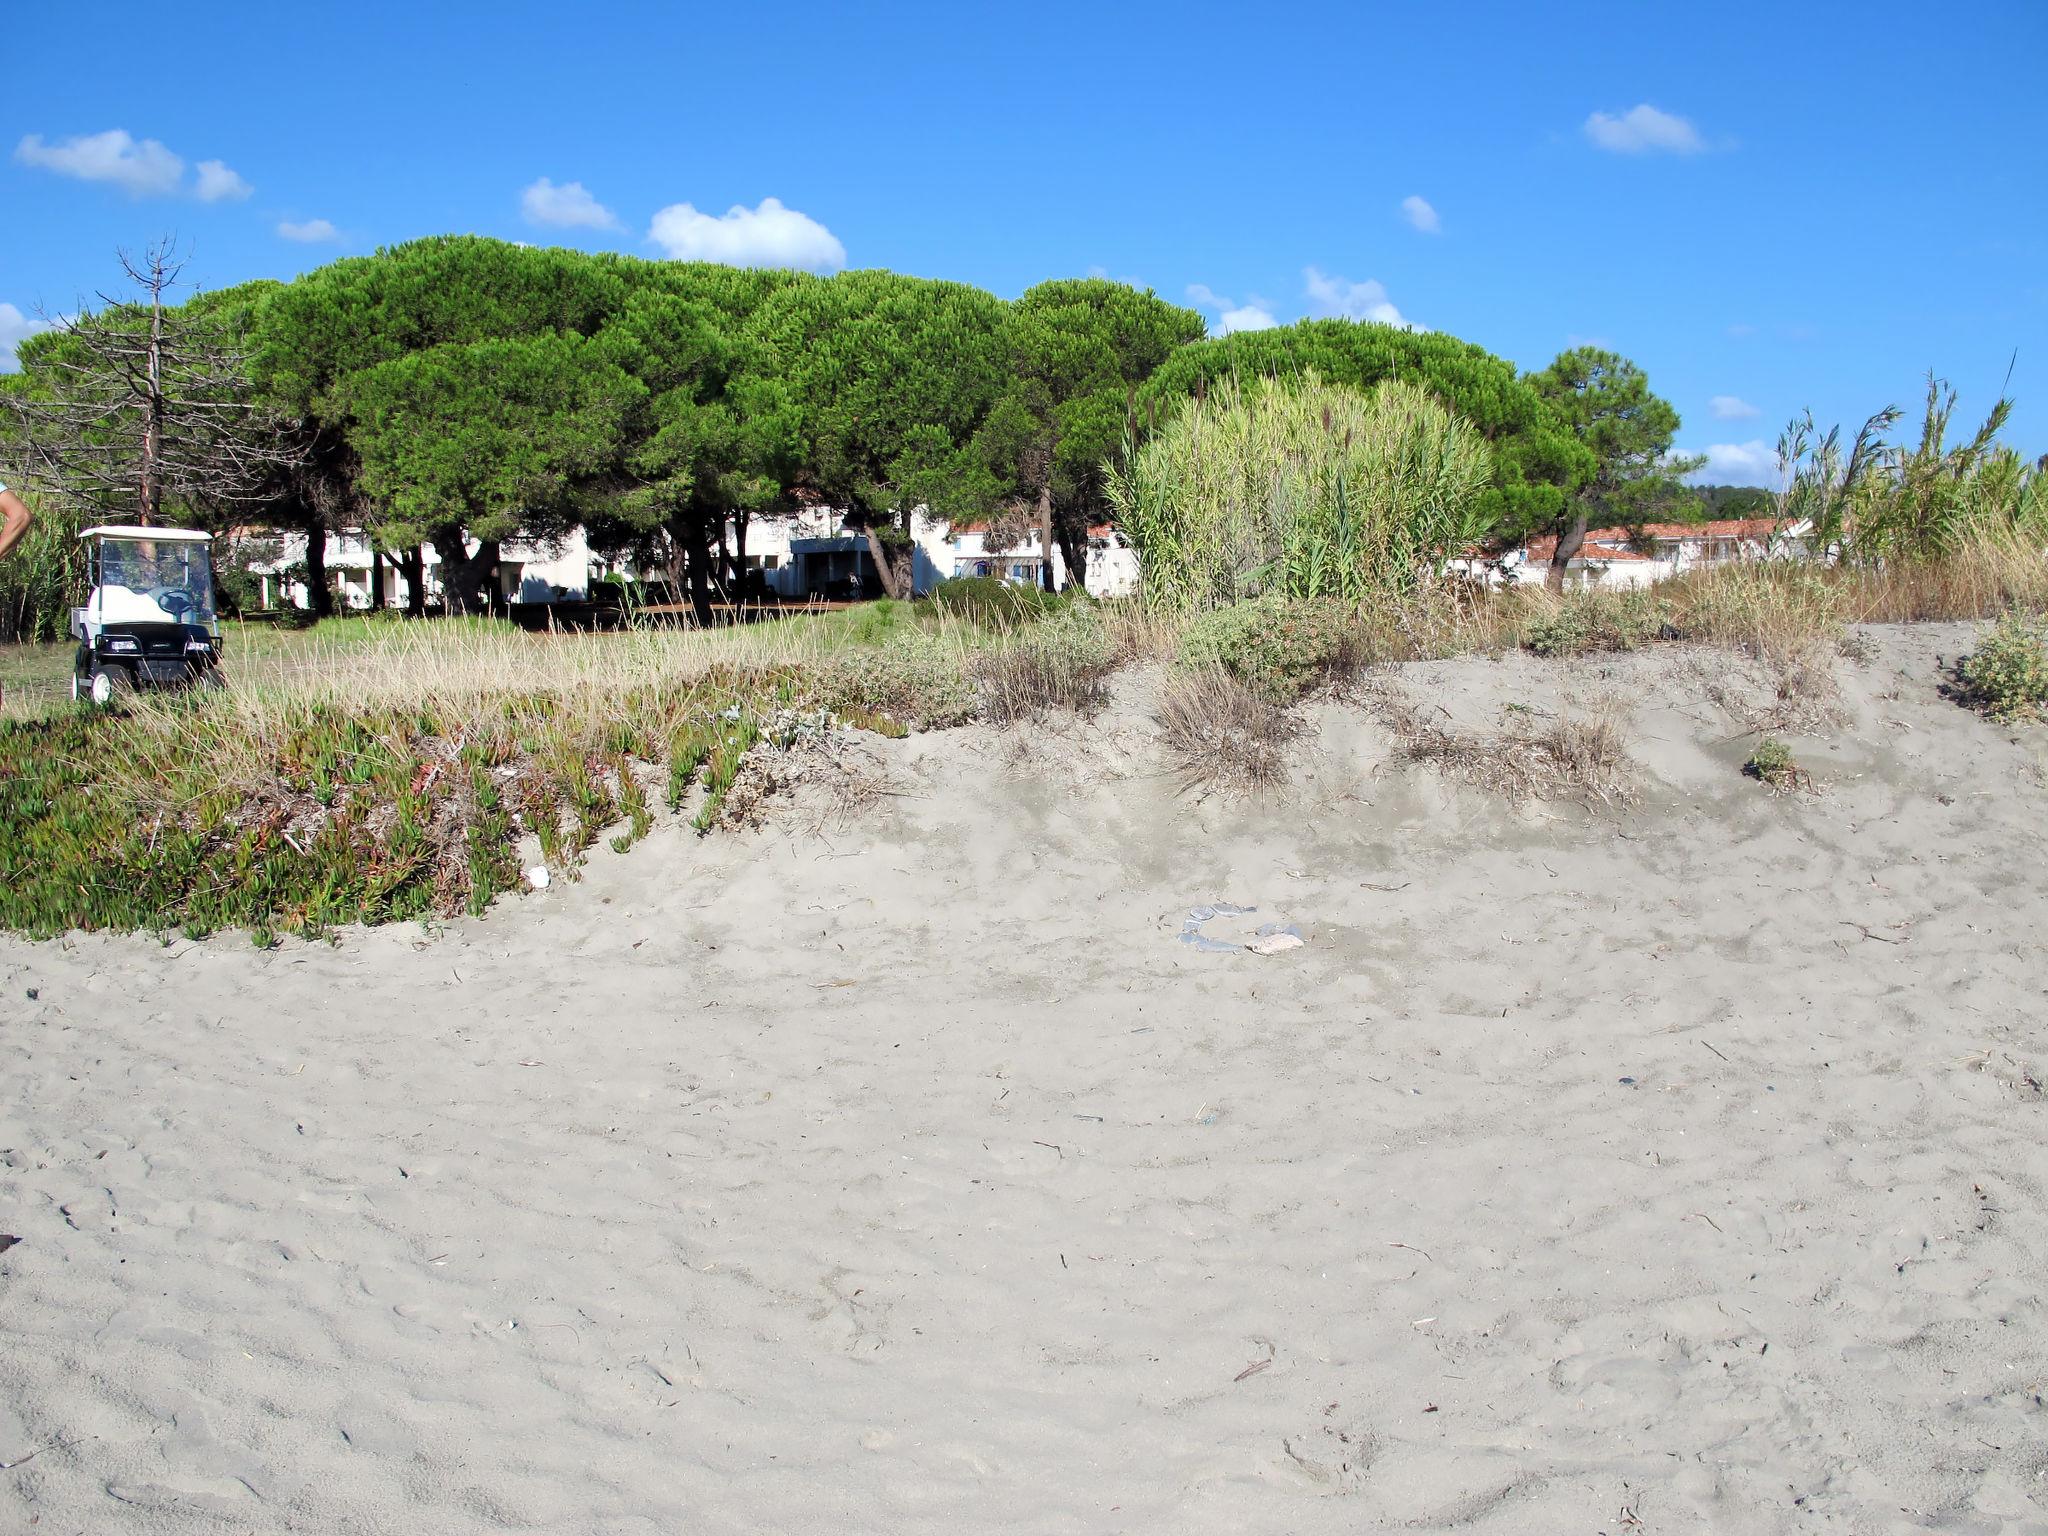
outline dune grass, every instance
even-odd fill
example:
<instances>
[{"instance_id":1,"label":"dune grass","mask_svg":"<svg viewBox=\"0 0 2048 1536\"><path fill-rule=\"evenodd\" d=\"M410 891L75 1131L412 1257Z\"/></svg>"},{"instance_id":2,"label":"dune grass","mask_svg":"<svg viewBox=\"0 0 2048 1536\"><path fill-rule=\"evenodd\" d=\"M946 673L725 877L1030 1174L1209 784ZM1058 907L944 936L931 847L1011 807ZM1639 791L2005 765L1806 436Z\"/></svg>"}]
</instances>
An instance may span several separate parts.
<instances>
[{"instance_id":1,"label":"dune grass","mask_svg":"<svg viewBox=\"0 0 2048 1536\"><path fill-rule=\"evenodd\" d=\"M476 912L518 884L533 857L567 873L600 836L622 851L650 830L657 800L713 828L723 796L778 720L809 711L888 736L981 720L1022 729L1048 711L1092 712L1114 667L1138 661L1163 668L1162 750L1194 780L1246 789L1284 777L1294 698L1391 662L1523 649L1560 656L1682 639L1735 649L1775 670L1788 698L1825 685L1851 623L1901 619L1977 619L2048 612L2048 566L2026 549L1982 544L1940 561L1843 570L1776 561L1714 567L1640 593L1496 591L1447 582L1318 610L1310 621L1259 611L1248 624L1171 615L1137 604L1033 604L1031 613L892 602L732 629L531 635L494 621L339 620L310 631L231 630L231 687L222 693L142 695L118 713L96 714L59 697L24 701L16 690L52 665L68 673L68 647L0 650L9 716L0 720L0 926L45 935L76 927L321 933L336 925ZM1521 742L1501 782L1559 779L1594 801L1624 796L1618 745L1603 727L1570 739ZM1429 738L1418 756L1440 757L1460 744Z\"/></svg>"}]
</instances>

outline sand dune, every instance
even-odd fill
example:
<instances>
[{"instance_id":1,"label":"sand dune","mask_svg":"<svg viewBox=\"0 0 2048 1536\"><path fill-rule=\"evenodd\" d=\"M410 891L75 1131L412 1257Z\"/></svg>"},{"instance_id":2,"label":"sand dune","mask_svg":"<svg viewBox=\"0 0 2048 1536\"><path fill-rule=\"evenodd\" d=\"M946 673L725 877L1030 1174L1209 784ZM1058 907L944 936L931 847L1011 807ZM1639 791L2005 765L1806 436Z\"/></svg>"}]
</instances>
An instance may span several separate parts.
<instances>
[{"instance_id":1,"label":"sand dune","mask_svg":"<svg viewBox=\"0 0 2048 1536\"><path fill-rule=\"evenodd\" d=\"M1508 806L1394 758L1386 731L1356 707L1324 706L1295 786L1254 805L1183 796L1153 755L1138 682L1097 727L1034 747L971 731L872 746L894 791L846 822L700 840L670 824L635 851L433 936L392 928L258 953L243 939L0 941L0 1230L22 1239L0 1258L0 1528L56 1532L1285 1531L2048 1531L2048 984L2046 732L1994 728L1939 696L1940 662L1966 630L1880 631L1871 661L1843 665L1844 722L1791 741L1823 787L1779 797L1740 777L1742 720L1701 694L1727 661L1666 653L1576 664L1471 660L1404 669L1397 686L1438 717L1490 728L1505 708L1623 700L1643 792L1626 811ZM1268 958L1181 942L1190 908L1248 906L1215 934L1295 923L1307 945Z\"/></svg>"}]
</instances>

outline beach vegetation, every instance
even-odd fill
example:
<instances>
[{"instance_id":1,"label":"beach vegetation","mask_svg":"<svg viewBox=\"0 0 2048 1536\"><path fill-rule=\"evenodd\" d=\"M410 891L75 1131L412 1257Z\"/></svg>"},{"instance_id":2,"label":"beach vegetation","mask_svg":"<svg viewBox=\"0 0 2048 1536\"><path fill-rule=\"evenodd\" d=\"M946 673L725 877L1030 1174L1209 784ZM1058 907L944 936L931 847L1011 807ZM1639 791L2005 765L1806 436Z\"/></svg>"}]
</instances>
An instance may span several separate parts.
<instances>
[{"instance_id":1,"label":"beach vegetation","mask_svg":"<svg viewBox=\"0 0 2048 1536\"><path fill-rule=\"evenodd\" d=\"M1119 526L1140 555L1143 598L1154 606L1188 613L1269 595L1292 600L1333 599L1356 603L1372 595L1407 591L1436 576L1489 530L1483 492L1493 483L1492 451L1481 433L1417 384L1387 380L1364 390L1328 383L1312 373L1293 383L1274 379L1229 380L1187 402L1110 473L1108 495Z\"/></svg>"},{"instance_id":2,"label":"beach vegetation","mask_svg":"<svg viewBox=\"0 0 2048 1536\"><path fill-rule=\"evenodd\" d=\"M2007 613L1981 634L1976 648L1957 663L1956 674L1966 698L1995 720L2039 719L2048 709L2048 623L2039 614Z\"/></svg>"}]
</instances>

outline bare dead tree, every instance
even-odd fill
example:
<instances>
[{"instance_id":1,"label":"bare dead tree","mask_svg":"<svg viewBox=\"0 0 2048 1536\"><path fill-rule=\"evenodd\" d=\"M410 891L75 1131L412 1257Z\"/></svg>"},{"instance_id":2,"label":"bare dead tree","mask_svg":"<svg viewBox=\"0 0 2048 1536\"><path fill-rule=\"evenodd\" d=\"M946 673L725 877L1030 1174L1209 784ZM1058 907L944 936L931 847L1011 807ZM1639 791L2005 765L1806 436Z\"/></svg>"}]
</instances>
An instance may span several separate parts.
<instances>
[{"instance_id":1,"label":"bare dead tree","mask_svg":"<svg viewBox=\"0 0 2048 1536\"><path fill-rule=\"evenodd\" d=\"M91 517L115 517L154 526L170 505L218 525L276 501L279 486L302 474L309 449L303 432L265 408L251 395L242 328L227 314L165 301L180 282L185 262L170 241L158 241L139 262L123 250L118 259L141 298L120 299L101 293L100 308L50 320L53 335L35 347L20 385L4 395L22 478L40 493Z\"/></svg>"}]
</instances>

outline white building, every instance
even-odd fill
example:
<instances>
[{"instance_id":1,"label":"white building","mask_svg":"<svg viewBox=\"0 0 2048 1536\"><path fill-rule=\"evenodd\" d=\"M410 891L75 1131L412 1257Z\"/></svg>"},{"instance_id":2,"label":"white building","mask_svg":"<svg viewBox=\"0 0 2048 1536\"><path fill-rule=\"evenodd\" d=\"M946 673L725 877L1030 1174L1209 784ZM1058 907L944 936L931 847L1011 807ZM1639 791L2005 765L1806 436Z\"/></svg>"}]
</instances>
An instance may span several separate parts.
<instances>
[{"instance_id":1,"label":"white building","mask_svg":"<svg viewBox=\"0 0 2048 1536\"><path fill-rule=\"evenodd\" d=\"M1046 555L1038 530L1032 529L999 551L987 548L989 525L979 522L935 523L928 554L944 577L992 577L1017 584L1040 585ZM1137 591L1139 570L1137 556L1119 532L1105 524L1090 527L1084 583L1088 592L1095 597L1127 596ZM1070 573L1065 555L1056 540L1050 552L1055 584L1064 589Z\"/></svg>"},{"instance_id":2,"label":"white building","mask_svg":"<svg viewBox=\"0 0 2048 1536\"><path fill-rule=\"evenodd\" d=\"M1808 557L1809 522L1785 524L1773 518L1718 520L1694 524L1645 524L1638 537L1622 526L1588 530L1582 549L1567 563L1567 584L1611 589L1649 586L1692 570L1733 561ZM1451 562L1452 570L1494 584L1512 581L1540 584L1546 580L1558 540L1544 535L1491 560L1475 556Z\"/></svg>"},{"instance_id":3,"label":"white building","mask_svg":"<svg viewBox=\"0 0 2048 1536\"><path fill-rule=\"evenodd\" d=\"M499 566L499 592L506 601L544 602L587 597L594 562L580 527L558 541L505 541ZM400 557L375 551L362 530L345 530L325 535L325 560L341 609L364 612L375 606L376 577L371 562L381 559L383 566L383 606L402 610L406 591ZM278 546L277 558L250 564L260 583L263 607L308 605L308 595L303 579L285 580L283 573L304 561L308 544L303 533L263 536ZM440 557L431 545L421 546L426 602L441 600Z\"/></svg>"},{"instance_id":4,"label":"white building","mask_svg":"<svg viewBox=\"0 0 2048 1536\"><path fill-rule=\"evenodd\" d=\"M745 529L745 567L759 574L762 588L783 600L869 596L880 591L865 533L847 529L842 514L830 508L807 507L792 515L752 518ZM987 549L988 524L975 522L954 524L920 511L913 516L913 587L920 596L954 576L990 576L1020 584L1038 585L1045 556L1035 528L1001 551ZM580 527L556 541L506 540L499 564L498 593L507 602L541 603L587 599L592 583L612 573L639 580L657 575L594 555ZM362 529L327 533L324 559L342 609L366 612L376 605L377 580L372 561L382 560L382 606L402 610L406 593L400 557L375 551ZM1090 530L1086 586L1096 596L1125 596L1136 590L1139 570L1135 553L1115 530L1102 525ZM305 560L304 534L257 535L275 550L274 558L250 564L261 585L261 606L307 606L305 582L283 574ZM443 594L439 554L428 544L421 551L426 603L439 602ZM1056 583L1067 584L1067 563L1056 544L1051 553ZM728 524L725 548L738 551L739 530Z\"/></svg>"}]
</instances>

